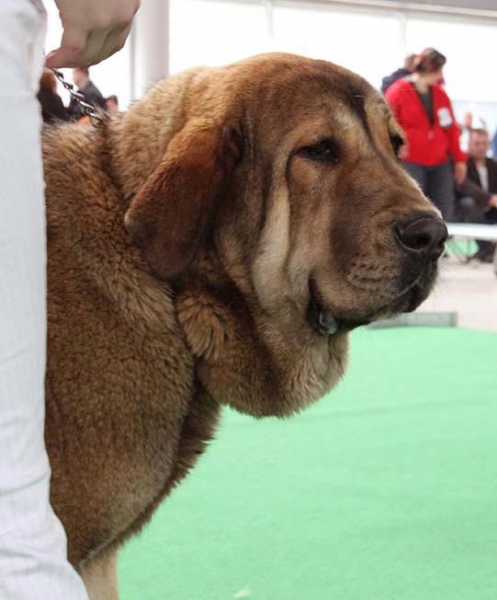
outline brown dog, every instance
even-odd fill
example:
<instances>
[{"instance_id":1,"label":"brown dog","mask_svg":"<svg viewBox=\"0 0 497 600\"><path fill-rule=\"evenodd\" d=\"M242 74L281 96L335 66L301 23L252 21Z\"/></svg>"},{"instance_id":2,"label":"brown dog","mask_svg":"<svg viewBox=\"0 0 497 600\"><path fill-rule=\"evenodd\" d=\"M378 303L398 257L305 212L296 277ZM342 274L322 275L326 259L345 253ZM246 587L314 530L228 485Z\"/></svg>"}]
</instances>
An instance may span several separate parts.
<instances>
[{"instance_id":1,"label":"brown dog","mask_svg":"<svg viewBox=\"0 0 497 600\"><path fill-rule=\"evenodd\" d=\"M345 372L349 329L378 318L413 309L426 297L434 281L446 231L437 213L399 164L397 153L403 135L381 96L361 78L330 63L277 53L254 58L222 68L193 70L160 83L126 113L112 118L102 128L62 126L45 135L49 261L49 336L46 438L53 471L52 502L68 533L70 561L82 572L92 600L116 599L115 556L121 542L141 528L161 501L189 470L213 433L222 403L256 416L287 415L304 408L330 390Z\"/></svg>"}]
</instances>

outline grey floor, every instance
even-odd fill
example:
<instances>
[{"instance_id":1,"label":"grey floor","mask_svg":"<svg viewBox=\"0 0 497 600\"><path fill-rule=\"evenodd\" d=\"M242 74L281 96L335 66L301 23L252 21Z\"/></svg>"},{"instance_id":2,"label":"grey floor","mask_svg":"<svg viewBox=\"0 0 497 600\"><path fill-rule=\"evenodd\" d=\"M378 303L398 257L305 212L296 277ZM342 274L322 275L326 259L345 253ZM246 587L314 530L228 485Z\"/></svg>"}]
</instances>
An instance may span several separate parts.
<instances>
[{"instance_id":1,"label":"grey floor","mask_svg":"<svg viewBox=\"0 0 497 600\"><path fill-rule=\"evenodd\" d=\"M497 332L497 279L494 266L473 261L469 263L463 263L457 256L441 259L440 268L440 277L436 287L429 298L418 310L433 312L457 312L458 327L469 328Z\"/></svg>"}]
</instances>

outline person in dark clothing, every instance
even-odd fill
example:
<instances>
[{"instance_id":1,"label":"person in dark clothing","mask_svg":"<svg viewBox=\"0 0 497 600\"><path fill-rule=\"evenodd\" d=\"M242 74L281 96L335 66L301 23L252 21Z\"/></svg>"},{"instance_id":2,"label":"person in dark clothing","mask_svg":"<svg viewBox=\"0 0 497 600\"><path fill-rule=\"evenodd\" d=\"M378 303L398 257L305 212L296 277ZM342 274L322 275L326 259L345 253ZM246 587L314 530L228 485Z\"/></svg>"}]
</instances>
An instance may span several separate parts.
<instances>
[{"instance_id":1,"label":"person in dark clothing","mask_svg":"<svg viewBox=\"0 0 497 600\"><path fill-rule=\"evenodd\" d=\"M105 109L105 100L100 91L90 79L89 74L89 69L84 67L78 67L73 70L73 80L79 91L84 97L85 102L97 108ZM84 116L80 106L76 100L72 99L71 100L68 110L69 114L74 120L78 120Z\"/></svg>"},{"instance_id":2,"label":"person in dark clothing","mask_svg":"<svg viewBox=\"0 0 497 600\"><path fill-rule=\"evenodd\" d=\"M384 77L382 80L381 91L384 94L390 86L398 80L411 74L414 70L416 55L414 54L410 54L406 56L403 67L398 69L389 75Z\"/></svg>"},{"instance_id":3,"label":"person in dark clothing","mask_svg":"<svg viewBox=\"0 0 497 600\"><path fill-rule=\"evenodd\" d=\"M64 121L68 119L68 115L61 98L57 93L57 82L54 74L51 69L44 69L40 82L40 88L38 92L37 97L42 109L42 118L44 123L47 124L57 121Z\"/></svg>"},{"instance_id":4,"label":"person in dark clothing","mask_svg":"<svg viewBox=\"0 0 497 600\"><path fill-rule=\"evenodd\" d=\"M490 144L489 135L485 129L474 129L470 131L467 165L467 179L456 188L457 201L460 215L463 222L488 224L497 225L497 161L487 157ZM493 243L489 241L477 240L478 250L473 257L483 262L492 262L495 247Z\"/></svg>"}]
</instances>

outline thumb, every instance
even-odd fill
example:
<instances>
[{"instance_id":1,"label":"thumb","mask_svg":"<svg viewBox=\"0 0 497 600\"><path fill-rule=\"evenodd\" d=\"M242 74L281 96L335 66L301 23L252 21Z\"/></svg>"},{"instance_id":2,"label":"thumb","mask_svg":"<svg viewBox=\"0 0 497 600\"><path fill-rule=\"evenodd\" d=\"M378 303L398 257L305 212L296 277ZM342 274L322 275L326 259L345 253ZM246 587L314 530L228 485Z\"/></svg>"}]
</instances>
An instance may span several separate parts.
<instances>
[{"instance_id":1,"label":"thumb","mask_svg":"<svg viewBox=\"0 0 497 600\"><path fill-rule=\"evenodd\" d=\"M61 46L57 49L49 53L46 58L46 67L51 68L59 68L80 66L84 66L83 61L84 61L88 43L88 32L76 26L69 25L65 27L61 42Z\"/></svg>"}]
</instances>

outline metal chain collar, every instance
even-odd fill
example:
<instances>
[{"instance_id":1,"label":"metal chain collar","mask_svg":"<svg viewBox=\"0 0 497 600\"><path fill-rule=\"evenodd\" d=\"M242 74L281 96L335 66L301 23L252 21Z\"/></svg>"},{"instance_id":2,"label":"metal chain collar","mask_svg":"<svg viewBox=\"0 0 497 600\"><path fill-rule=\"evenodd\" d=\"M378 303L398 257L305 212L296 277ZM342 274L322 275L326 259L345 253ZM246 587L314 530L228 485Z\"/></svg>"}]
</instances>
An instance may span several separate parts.
<instances>
[{"instance_id":1,"label":"metal chain collar","mask_svg":"<svg viewBox=\"0 0 497 600\"><path fill-rule=\"evenodd\" d=\"M103 115L99 113L95 110L95 107L89 104L84 101L84 96L82 93L75 91L74 85L66 81L62 72L56 69L52 69L55 76L62 85L69 93L72 99L74 99L79 106L84 116L88 116L89 118L94 120L98 123L103 123Z\"/></svg>"}]
</instances>

